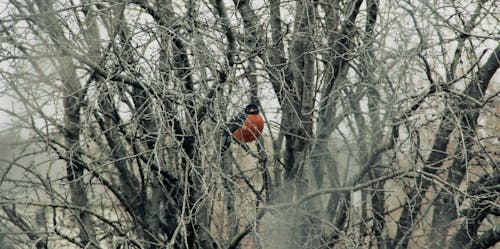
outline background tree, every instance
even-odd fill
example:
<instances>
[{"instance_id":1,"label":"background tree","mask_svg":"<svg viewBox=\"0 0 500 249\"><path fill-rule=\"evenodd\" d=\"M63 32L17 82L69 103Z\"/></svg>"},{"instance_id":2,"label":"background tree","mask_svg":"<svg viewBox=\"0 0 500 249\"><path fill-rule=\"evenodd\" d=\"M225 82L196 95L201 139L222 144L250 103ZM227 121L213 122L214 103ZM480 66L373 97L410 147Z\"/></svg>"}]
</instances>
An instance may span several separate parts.
<instances>
[{"instance_id":1,"label":"background tree","mask_svg":"<svg viewBox=\"0 0 500 249\"><path fill-rule=\"evenodd\" d=\"M202 1L53 1L49 0L19 1L2 1L0 43L0 66L3 149L1 154L0 241L1 248L242 248L416 248L489 248L500 238L498 226L500 179L499 165L499 79L500 51L496 1L380 1L376 0L354 1L279 1L212 0ZM264 136L247 151L234 143L228 152L221 149L221 136L229 119L250 101L259 104L268 123Z\"/></svg>"}]
</instances>

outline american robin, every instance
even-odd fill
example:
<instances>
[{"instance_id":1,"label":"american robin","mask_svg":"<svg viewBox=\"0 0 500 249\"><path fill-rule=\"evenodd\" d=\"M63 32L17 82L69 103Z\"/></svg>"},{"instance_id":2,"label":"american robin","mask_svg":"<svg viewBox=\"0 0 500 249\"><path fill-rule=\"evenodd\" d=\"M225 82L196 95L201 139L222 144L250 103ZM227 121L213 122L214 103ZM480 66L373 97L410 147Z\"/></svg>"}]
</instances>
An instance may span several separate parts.
<instances>
[{"instance_id":1,"label":"american robin","mask_svg":"<svg viewBox=\"0 0 500 249\"><path fill-rule=\"evenodd\" d=\"M224 148L227 149L231 141L229 134L241 143L247 143L256 140L260 135L264 127L264 121L261 115L260 115L258 106L254 104L250 104L245 107L244 112L242 112L232 119L227 125L228 131L225 132L225 141Z\"/></svg>"}]
</instances>

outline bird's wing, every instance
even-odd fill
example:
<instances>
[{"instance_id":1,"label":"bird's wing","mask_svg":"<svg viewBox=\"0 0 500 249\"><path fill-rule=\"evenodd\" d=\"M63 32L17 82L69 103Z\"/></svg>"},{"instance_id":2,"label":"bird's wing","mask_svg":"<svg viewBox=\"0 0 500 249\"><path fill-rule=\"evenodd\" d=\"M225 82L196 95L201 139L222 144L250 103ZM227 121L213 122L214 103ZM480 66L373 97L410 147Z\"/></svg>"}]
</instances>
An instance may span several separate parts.
<instances>
[{"instance_id":1,"label":"bird's wing","mask_svg":"<svg viewBox=\"0 0 500 249\"><path fill-rule=\"evenodd\" d=\"M243 112L242 112L235 116L228 124L227 122L227 127L230 132L231 133L232 133L238 129L238 128L242 126L245 120L247 115Z\"/></svg>"},{"instance_id":2,"label":"bird's wing","mask_svg":"<svg viewBox=\"0 0 500 249\"><path fill-rule=\"evenodd\" d=\"M223 133L223 143L222 152L226 151L228 149L232 139L232 133L233 133L239 128L243 125L247 115L243 112L241 112L228 122L225 127Z\"/></svg>"}]
</instances>

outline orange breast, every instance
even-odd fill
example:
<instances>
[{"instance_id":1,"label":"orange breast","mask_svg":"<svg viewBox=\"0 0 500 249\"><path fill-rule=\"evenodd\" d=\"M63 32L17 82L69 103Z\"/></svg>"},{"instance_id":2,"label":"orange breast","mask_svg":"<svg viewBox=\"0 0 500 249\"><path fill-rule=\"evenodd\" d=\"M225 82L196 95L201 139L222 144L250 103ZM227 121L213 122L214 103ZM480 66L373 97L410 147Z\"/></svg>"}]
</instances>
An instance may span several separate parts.
<instances>
[{"instance_id":1,"label":"orange breast","mask_svg":"<svg viewBox=\"0 0 500 249\"><path fill-rule=\"evenodd\" d=\"M262 116L259 114L249 114L244 122L244 125L236 130L233 134L233 136L237 139L242 142L250 142L258 138L260 135L264 127L264 122Z\"/></svg>"}]
</instances>

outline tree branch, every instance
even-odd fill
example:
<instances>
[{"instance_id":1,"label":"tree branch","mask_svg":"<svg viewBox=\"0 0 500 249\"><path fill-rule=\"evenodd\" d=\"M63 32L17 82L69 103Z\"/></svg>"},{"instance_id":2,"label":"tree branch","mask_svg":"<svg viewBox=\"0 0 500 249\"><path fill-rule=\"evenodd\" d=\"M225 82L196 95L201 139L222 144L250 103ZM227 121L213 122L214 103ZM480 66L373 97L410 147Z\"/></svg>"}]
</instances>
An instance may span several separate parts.
<instances>
[{"instance_id":1,"label":"tree branch","mask_svg":"<svg viewBox=\"0 0 500 249\"><path fill-rule=\"evenodd\" d=\"M2 208L9 218L10 221L20 229L34 242L37 249L46 249L48 248L45 240L37 235L33 228L30 227L30 226L23 218L18 215L17 211L13 208L9 208L6 206L2 206Z\"/></svg>"},{"instance_id":2,"label":"tree branch","mask_svg":"<svg viewBox=\"0 0 500 249\"><path fill-rule=\"evenodd\" d=\"M469 249L485 249L493 247L496 243L500 241L500 223L496 224L493 228L486 231L477 239L472 240L467 246L466 248Z\"/></svg>"}]
</instances>

